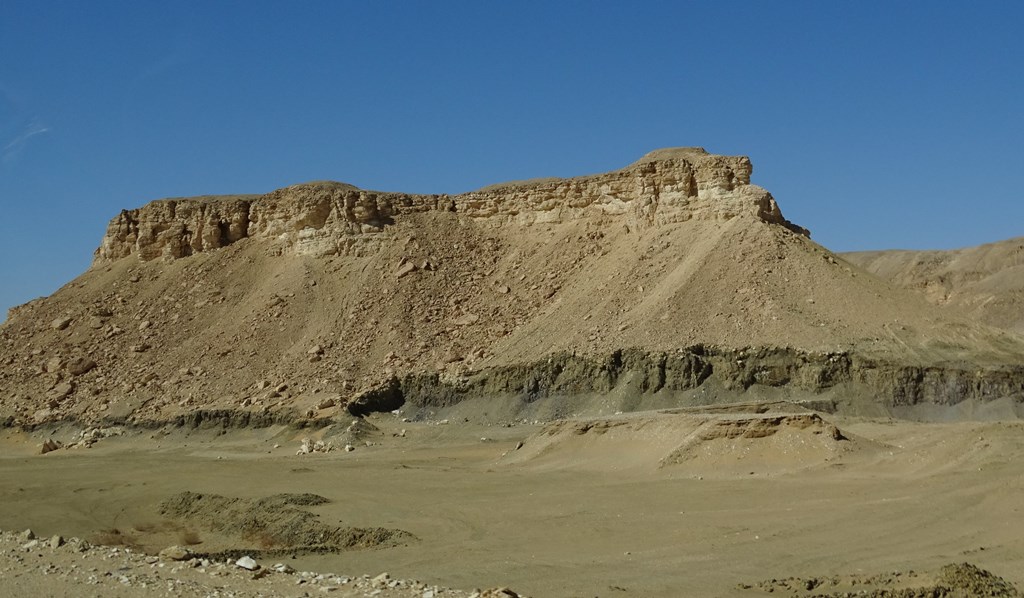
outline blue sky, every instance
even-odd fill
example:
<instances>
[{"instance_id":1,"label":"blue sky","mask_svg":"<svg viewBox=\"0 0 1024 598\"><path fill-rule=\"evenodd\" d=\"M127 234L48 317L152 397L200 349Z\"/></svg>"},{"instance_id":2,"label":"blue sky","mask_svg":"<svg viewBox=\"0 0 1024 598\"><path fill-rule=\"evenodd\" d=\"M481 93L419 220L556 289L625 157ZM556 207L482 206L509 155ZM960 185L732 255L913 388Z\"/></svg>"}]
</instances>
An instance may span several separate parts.
<instances>
[{"instance_id":1,"label":"blue sky","mask_svg":"<svg viewBox=\"0 0 1024 598\"><path fill-rule=\"evenodd\" d=\"M881 248L952 248L1024 235L1024 192L1018 181L1024 162L1024 2L493 2L405 1L329 2L62 2L2 0L0 15L0 310L52 292L87 268L107 222L120 211L160 197L223 193L260 193L305 180L334 179L374 189L453 194L503 180L585 174L615 169L660 146L700 145L715 153L750 155L756 182L772 191L788 218L811 229L815 240L836 251Z\"/></svg>"}]
</instances>

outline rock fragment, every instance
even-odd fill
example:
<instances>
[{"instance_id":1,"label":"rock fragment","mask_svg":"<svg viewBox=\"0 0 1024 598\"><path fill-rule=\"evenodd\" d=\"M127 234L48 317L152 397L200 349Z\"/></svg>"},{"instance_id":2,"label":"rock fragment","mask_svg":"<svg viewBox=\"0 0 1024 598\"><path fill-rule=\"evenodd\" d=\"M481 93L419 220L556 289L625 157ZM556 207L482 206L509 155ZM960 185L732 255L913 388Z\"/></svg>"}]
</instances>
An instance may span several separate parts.
<instances>
[{"instance_id":1,"label":"rock fragment","mask_svg":"<svg viewBox=\"0 0 1024 598\"><path fill-rule=\"evenodd\" d=\"M53 451L57 450L61 448L61 444L56 441L52 439L46 439L41 445L40 450L40 454L46 454Z\"/></svg>"},{"instance_id":2,"label":"rock fragment","mask_svg":"<svg viewBox=\"0 0 1024 598\"><path fill-rule=\"evenodd\" d=\"M402 278L407 275L417 270L417 266L411 262L405 262L397 269L396 274L396 278Z\"/></svg>"},{"instance_id":3,"label":"rock fragment","mask_svg":"<svg viewBox=\"0 0 1024 598\"><path fill-rule=\"evenodd\" d=\"M59 331L64 330L69 327L73 319L69 317L62 317L56 319L51 322L51 328Z\"/></svg>"},{"instance_id":4,"label":"rock fragment","mask_svg":"<svg viewBox=\"0 0 1024 598\"><path fill-rule=\"evenodd\" d=\"M174 545L163 549L159 553L159 557L165 560L176 561L185 561L192 557L192 551L185 547L178 545Z\"/></svg>"},{"instance_id":5,"label":"rock fragment","mask_svg":"<svg viewBox=\"0 0 1024 598\"><path fill-rule=\"evenodd\" d=\"M57 385L47 393L47 398L52 401L58 402L66 398L74 392L74 385L68 382L57 384Z\"/></svg>"},{"instance_id":6,"label":"rock fragment","mask_svg":"<svg viewBox=\"0 0 1024 598\"><path fill-rule=\"evenodd\" d=\"M92 370L97 366L96 362L89 358L85 357L80 357L70 361L67 366L68 372L75 376L82 375Z\"/></svg>"}]
</instances>

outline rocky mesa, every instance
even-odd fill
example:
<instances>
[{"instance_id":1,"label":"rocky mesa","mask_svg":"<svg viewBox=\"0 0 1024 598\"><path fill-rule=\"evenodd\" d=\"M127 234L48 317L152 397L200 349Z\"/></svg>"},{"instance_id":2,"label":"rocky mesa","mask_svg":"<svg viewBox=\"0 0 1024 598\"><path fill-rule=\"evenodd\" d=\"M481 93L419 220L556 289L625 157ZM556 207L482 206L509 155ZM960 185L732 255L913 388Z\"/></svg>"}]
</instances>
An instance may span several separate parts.
<instances>
[{"instance_id":1,"label":"rocky mesa","mask_svg":"<svg viewBox=\"0 0 1024 598\"><path fill-rule=\"evenodd\" d=\"M52 295L15 308L0 329L0 419L25 426L66 419L151 422L217 417L238 423L328 418L346 409L355 413L406 405L416 417L430 417L472 401L490 404L486 418L542 417L718 402L782 394L855 412L892 413L921 404L951 406L968 400L1018 410L1024 395L1024 339L934 306L913 292L895 287L814 243L806 230L786 220L769 192L752 184L749 158L712 155L697 147L654 151L623 170L590 176L499 184L461 195L421 195L370 191L335 182L306 183L255 196L222 196L158 200L113 218L88 271Z\"/></svg>"}]
</instances>

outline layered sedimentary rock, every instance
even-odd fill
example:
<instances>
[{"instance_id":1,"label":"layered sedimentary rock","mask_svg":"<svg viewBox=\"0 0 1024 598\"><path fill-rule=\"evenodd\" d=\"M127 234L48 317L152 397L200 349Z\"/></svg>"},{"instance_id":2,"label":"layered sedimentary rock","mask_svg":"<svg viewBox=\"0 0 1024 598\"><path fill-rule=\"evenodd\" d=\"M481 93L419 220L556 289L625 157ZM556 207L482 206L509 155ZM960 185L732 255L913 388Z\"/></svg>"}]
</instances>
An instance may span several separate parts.
<instances>
[{"instance_id":1,"label":"layered sedimentary rock","mask_svg":"<svg viewBox=\"0 0 1024 598\"><path fill-rule=\"evenodd\" d=\"M807 233L785 220L770 192L749 183L752 167L749 158L712 155L698 147L654 151L629 167L610 173L582 177L502 184L459 195L421 195L370 191L335 182L307 183L284 188L262 196L223 196L159 200L133 210L125 210L112 220L95 256L99 264L135 254L144 261L160 257L177 258L220 248L247 237L274 240L283 249L303 256L347 255L368 249L395 219L410 213L442 211L489 226L525 226L585 219L615 219L630 227L640 228L695 219L725 221L744 214Z\"/></svg>"},{"instance_id":2,"label":"layered sedimentary rock","mask_svg":"<svg viewBox=\"0 0 1024 598\"><path fill-rule=\"evenodd\" d=\"M122 213L111 222L90 269L52 296L13 309L0 329L0 421L34 425L68 418L125 422L281 422L297 416L312 422L353 411L407 406L428 415L484 397L505 417L546 417L720 402L781 393L873 415L921 405L943 409L962 401L1018 409L1024 403L1023 338L949 314L867 273L810 240L805 230L785 221L770 193L750 183L751 161L685 148L654 152L620 171L583 177L506 183L459 195L423 195L367 191L340 183L306 183L259 195L160 200Z\"/></svg>"}]
</instances>

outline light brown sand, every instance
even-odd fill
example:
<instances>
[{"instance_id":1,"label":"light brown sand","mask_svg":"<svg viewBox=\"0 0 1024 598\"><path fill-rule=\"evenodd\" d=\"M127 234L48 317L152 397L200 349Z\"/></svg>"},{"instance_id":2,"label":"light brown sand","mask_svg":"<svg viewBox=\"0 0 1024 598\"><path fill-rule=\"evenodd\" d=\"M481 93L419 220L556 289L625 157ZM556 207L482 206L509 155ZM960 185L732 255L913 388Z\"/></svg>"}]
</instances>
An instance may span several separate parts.
<instances>
[{"instance_id":1,"label":"light brown sand","mask_svg":"<svg viewBox=\"0 0 1024 598\"><path fill-rule=\"evenodd\" d=\"M331 503L312 508L324 522L400 528L419 539L402 547L283 558L294 568L358 575L387 571L396 577L459 588L508 586L531 596L729 596L761 592L736 585L792 576L868 575L896 571L931 571L946 563L968 561L1019 585L1024 584L1024 525L1020 516L1024 505L1024 423L931 424L860 420L834 420L848 440L837 450L827 449L814 434L729 439L716 445L714 462L695 457L678 466L658 466L673 443L662 420L616 438L554 441L537 426L497 427L404 423L390 414L370 418L383 432L375 446L315 455L295 456L302 433L275 428L229 432L155 433L103 440L93 448L35 454L42 438L7 431L0 447L0 529L34 529L42 538L57 533L88 538L115 528L149 552L180 542L182 524L167 522L158 513L160 501L185 490L253 498L285 492L311 492L330 498ZM196 528L202 551L229 540ZM609 450L629 459L606 458ZM679 427L679 440L693 431ZM391 435L406 428L405 438Z\"/></svg>"}]
</instances>

